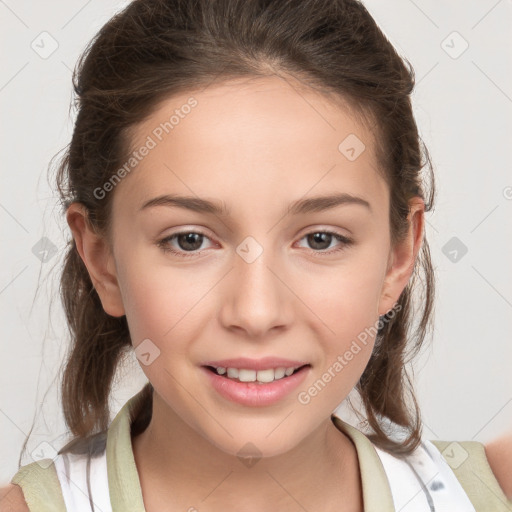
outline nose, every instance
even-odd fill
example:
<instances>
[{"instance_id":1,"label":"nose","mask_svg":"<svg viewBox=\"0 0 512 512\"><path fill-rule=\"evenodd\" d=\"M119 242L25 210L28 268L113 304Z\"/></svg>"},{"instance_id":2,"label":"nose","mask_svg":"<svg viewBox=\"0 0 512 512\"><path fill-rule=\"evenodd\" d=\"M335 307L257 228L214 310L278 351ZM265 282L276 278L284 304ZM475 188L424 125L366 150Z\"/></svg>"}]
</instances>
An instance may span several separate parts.
<instances>
[{"instance_id":1,"label":"nose","mask_svg":"<svg viewBox=\"0 0 512 512\"><path fill-rule=\"evenodd\" d=\"M241 243L233 259L234 267L224 285L222 302L221 321L226 329L244 331L246 338L259 339L269 336L270 331L282 331L289 327L292 321L294 296L290 289L285 273L282 269L283 265L274 258L270 250L259 249L253 241L245 245Z\"/></svg>"}]
</instances>

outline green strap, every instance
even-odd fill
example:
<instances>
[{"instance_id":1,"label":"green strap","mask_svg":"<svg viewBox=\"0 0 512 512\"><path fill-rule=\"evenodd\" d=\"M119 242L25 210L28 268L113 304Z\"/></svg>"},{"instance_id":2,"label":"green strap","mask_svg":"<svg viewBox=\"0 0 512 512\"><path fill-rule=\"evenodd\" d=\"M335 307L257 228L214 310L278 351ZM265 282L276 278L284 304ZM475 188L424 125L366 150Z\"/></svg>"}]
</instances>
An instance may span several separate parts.
<instances>
[{"instance_id":1,"label":"green strap","mask_svg":"<svg viewBox=\"0 0 512 512\"><path fill-rule=\"evenodd\" d=\"M477 512L491 511L496 512L512 512L512 500L508 500L500 486L488 462L483 444L475 441L468 441L454 442L430 440L437 447L454 472Z\"/></svg>"},{"instance_id":2,"label":"green strap","mask_svg":"<svg viewBox=\"0 0 512 512\"><path fill-rule=\"evenodd\" d=\"M395 510L391 491L386 474L385 470L378 454L369 440L363 433L332 413L331 418L337 428L349 436L356 448L357 452L360 471L363 495L364 508L365 512L394 512Z\"/></svg>"},{"instance_id":3,"label":"green strap","mask_svg":"<svg viewBox=\"0 0 512 512\"><path fill-rule=\"evenodd\" d=\"M145 512L140 482L132 447L130 428L132 417L137 399L141 392L127 400L110 425L107 437L106 450L108 473L108 482L111 502L113 511L132 512Z\"/></svg>"},{"instance_id":4,"label":"green strap","mask_svg":"<svg viewBox=\"0 0 512 512\"><path fill-rule=\"evenodd\" d=\"M11 483L19 485L22 490L28 507L31 512L66 512L66 507L64 501L60 484L52 459L42 459L21 467L11 480Z\"/></svg>"}]
</instances>

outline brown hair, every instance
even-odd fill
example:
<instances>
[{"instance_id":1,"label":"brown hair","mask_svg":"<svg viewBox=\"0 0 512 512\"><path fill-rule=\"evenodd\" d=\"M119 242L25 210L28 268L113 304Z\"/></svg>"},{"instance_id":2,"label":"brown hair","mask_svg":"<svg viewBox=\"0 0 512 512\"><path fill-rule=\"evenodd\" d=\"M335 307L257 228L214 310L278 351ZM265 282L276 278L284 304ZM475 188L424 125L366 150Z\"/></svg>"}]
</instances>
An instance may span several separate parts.
<instances>
[{"instance_id":1,"label":"brown hair","mask_svg":"<svg viewBox=\"0 0 512 512\"><path fill-rule=\"evenodd\" d=\"M400 57L361 2L353 0L135 0L105 24L83 53L72 76L78 111L72 139L61 161L56 178L64 211L73 202L81 202L87 209L90 225L99 233L110 236L112 193L99 200L94 193L122 166L130 149L130 130L152 113L161 101L179 92L197 90L212 83L238 77L289 76L346 102L375 129L380 170L389 185L391 205L389 215L392 244L407 234L410 197L421 196L427 212L433 208L434 180L429 154L419 135L409 99L414 86L414 70L408 61ZM433 313L434 277L426 236L409 282L399 297L400 310L379 329L373 354L356 387L363 403L373 443L398 455L409 454L421 441L421 417L406 366L422 346ZM76 441L106 430L110 422L108 401L116 368L131 344L126 317L114 318L105 313L72 237L68 243L60 290L71 334L71 344L63 375L61 391L65 420ZM151 419L152 387L147 383L140 405L141 416L133 429L142 431ZM413 293L422 270L424 275L422 303L415 315ZM385 424L402 426L408 435L400 441L393 439ZM430 192L426 195L421 173L425 165L429 171ZM71 449L71 442L58 453Z\"/></svg>"}]
</instances>

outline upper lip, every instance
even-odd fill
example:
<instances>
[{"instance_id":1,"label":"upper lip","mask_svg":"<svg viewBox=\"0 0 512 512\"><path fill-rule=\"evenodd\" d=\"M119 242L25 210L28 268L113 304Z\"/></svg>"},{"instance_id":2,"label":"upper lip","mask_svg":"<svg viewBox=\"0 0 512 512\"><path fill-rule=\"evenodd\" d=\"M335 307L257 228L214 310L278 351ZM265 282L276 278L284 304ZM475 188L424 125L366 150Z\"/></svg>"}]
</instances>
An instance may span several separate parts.
<instances>
[{"instance_id":1,"label":"upper lip","mask_svg":"<svg viewBox=\"0 0 512 512\"><path fill-rule=\"evenodd\" d=\"M292 367L297 368L309 364L308 362L292 360L270 356L259 359L241 358L235 358L204 362L201 366L209 366L217 368L219 367L230 368L245 369L260 370L281 368L288 368Z\"/></svg>"}]
</instances>

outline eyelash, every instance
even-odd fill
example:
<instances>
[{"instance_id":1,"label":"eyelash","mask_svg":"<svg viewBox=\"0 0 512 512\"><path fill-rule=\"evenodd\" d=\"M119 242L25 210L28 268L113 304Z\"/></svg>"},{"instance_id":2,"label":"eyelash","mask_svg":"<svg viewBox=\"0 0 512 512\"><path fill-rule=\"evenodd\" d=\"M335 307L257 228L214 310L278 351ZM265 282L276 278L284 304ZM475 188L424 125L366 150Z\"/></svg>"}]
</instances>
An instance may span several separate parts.
<instances>
[{"instance_id":1,"label":"eyelash","mask_svg":"<svg viewBox=\"0 0 512 512\"><path fill-rule=\"evenodd\" d=\"M157 242L158 247L162 249L164 253L171 253L179 257L187 258L196 256L202 252L200 251L177 251L169 247L169 242L180 235L189 234L197 234L209 239L207 235L199 231L190 230L175 233L162 239ZM343 244L336 249L326 250L317 250L311 249L312 252L322 256L337 253L346 249L353 244L353 240L333 231L323 230L316 230L306 234L299 240L305 239L308 235L323 233L333 235L335 239L336 239Z\"/></svg>"}]
</instances>

